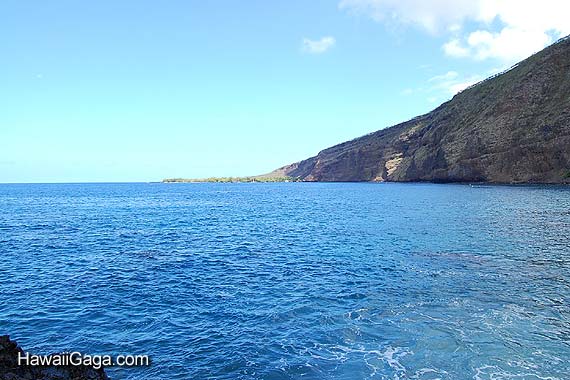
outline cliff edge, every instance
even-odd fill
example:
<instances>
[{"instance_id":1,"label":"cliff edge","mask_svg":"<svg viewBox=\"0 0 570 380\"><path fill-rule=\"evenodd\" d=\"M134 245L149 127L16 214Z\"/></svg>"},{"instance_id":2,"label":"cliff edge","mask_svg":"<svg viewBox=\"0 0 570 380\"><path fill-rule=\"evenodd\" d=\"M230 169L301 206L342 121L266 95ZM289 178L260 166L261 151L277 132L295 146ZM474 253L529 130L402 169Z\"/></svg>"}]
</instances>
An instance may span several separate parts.
<instances>
[{"instance_id":1,"label":"cliff edge","mask_svg":"<svg viewBox=\"0 0 570 380\"><path fill-rule=\"evenodd\" d=\"M431 112L408 121L329 148L306 160L282 167L267 175L271 177L290 177L304 181L396 181L531 183L570 183L570 38L566 37L514 66L510 70L485 80L463 91Z\"/></svg>"}]
</instances>

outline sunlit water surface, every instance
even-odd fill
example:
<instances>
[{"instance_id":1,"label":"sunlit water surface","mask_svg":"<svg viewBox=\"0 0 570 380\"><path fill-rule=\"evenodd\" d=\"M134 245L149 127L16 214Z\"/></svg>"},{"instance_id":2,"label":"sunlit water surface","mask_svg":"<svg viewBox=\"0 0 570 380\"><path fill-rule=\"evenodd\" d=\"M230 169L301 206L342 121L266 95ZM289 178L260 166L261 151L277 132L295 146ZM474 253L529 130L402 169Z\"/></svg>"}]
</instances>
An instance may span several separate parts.
<instances>
[{"instance_id":1,"label":"sunlit water surface","mask_svg":"<svg viewBox=\"0 0 570 380\"><path fill-rule=\"evenodd\" d=\"M76 350L92 354L149 354L154 362L150 367L108 369L113 379L531 379L569 379L570 362L570 188L407 184L100 184L0 185L0 333L12 335L25 349L41 354Z\"/></svg>"}]
</instances>

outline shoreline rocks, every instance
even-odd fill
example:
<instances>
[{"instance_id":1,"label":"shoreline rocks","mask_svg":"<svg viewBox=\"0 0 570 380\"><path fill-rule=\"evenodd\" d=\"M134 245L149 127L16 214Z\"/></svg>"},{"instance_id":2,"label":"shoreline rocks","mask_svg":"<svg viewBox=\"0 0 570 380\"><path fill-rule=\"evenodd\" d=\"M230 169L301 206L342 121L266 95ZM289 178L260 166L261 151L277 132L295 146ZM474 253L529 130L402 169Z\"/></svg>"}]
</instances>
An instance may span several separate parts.
<instances>
[{"instance_id":1,"label":"shoreline rocks","mask_svg":"<svg viewBox=\"0 0 570 380\"><path fill-rule=\"evenodd\" d=\"M84 365L80 366L69 365L59 366L40 366L18 365L18 356L23 357L26 353L18 345L15 341L13 341L6 335L0 337L0 380L109 380L109 379L102 368L98 369Z\"/></svg>"}]
</instances>

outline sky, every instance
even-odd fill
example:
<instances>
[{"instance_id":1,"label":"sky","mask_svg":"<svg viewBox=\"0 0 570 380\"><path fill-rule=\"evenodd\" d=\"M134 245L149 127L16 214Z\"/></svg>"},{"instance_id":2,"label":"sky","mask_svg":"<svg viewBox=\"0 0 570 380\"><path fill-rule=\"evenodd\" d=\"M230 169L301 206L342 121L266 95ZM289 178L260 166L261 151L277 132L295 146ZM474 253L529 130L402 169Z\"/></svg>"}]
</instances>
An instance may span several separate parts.
<instances>
[{"instance_id":1,"label":"sky","mask_svg":"<svg viewBox=\"0 0 570 380\"><path fill-rule=\"evenodd\" d=\"M254 176L309 157L330 146L390 126L430 111L469 85L504 69L570 33L570 2L563 0L522 1L504 0L296 0L278 2L257 0L194 1L106 0L89 1L63 0L2 0L0 10L0 182L108 182L157 181L169 177Z\"/></svg>"}]
</instances>

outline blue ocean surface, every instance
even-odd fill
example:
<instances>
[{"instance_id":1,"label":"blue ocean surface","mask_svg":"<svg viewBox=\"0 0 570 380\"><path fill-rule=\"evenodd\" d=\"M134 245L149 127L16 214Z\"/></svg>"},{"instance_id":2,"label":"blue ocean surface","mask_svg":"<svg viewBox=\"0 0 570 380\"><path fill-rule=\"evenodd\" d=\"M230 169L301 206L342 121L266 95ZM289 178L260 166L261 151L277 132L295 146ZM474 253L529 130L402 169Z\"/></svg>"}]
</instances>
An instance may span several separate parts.
<instances>
[{"instance_id":1,"label":"blue ocean surface","mask_svg":"<svg viewBox=\"0 0 570 380\"><path fill-rule=\"evenodd\" d=\"M570 188L553 186L494 186L345 183L201 184L10 184L0 185L0 334L8 334L27 350L40 355L71 350L92 354L149 354L154 362L148 367L114 367L107 370L112 379L526 379L569 379L570 369Z\"/></svg>"}]
</instances>

